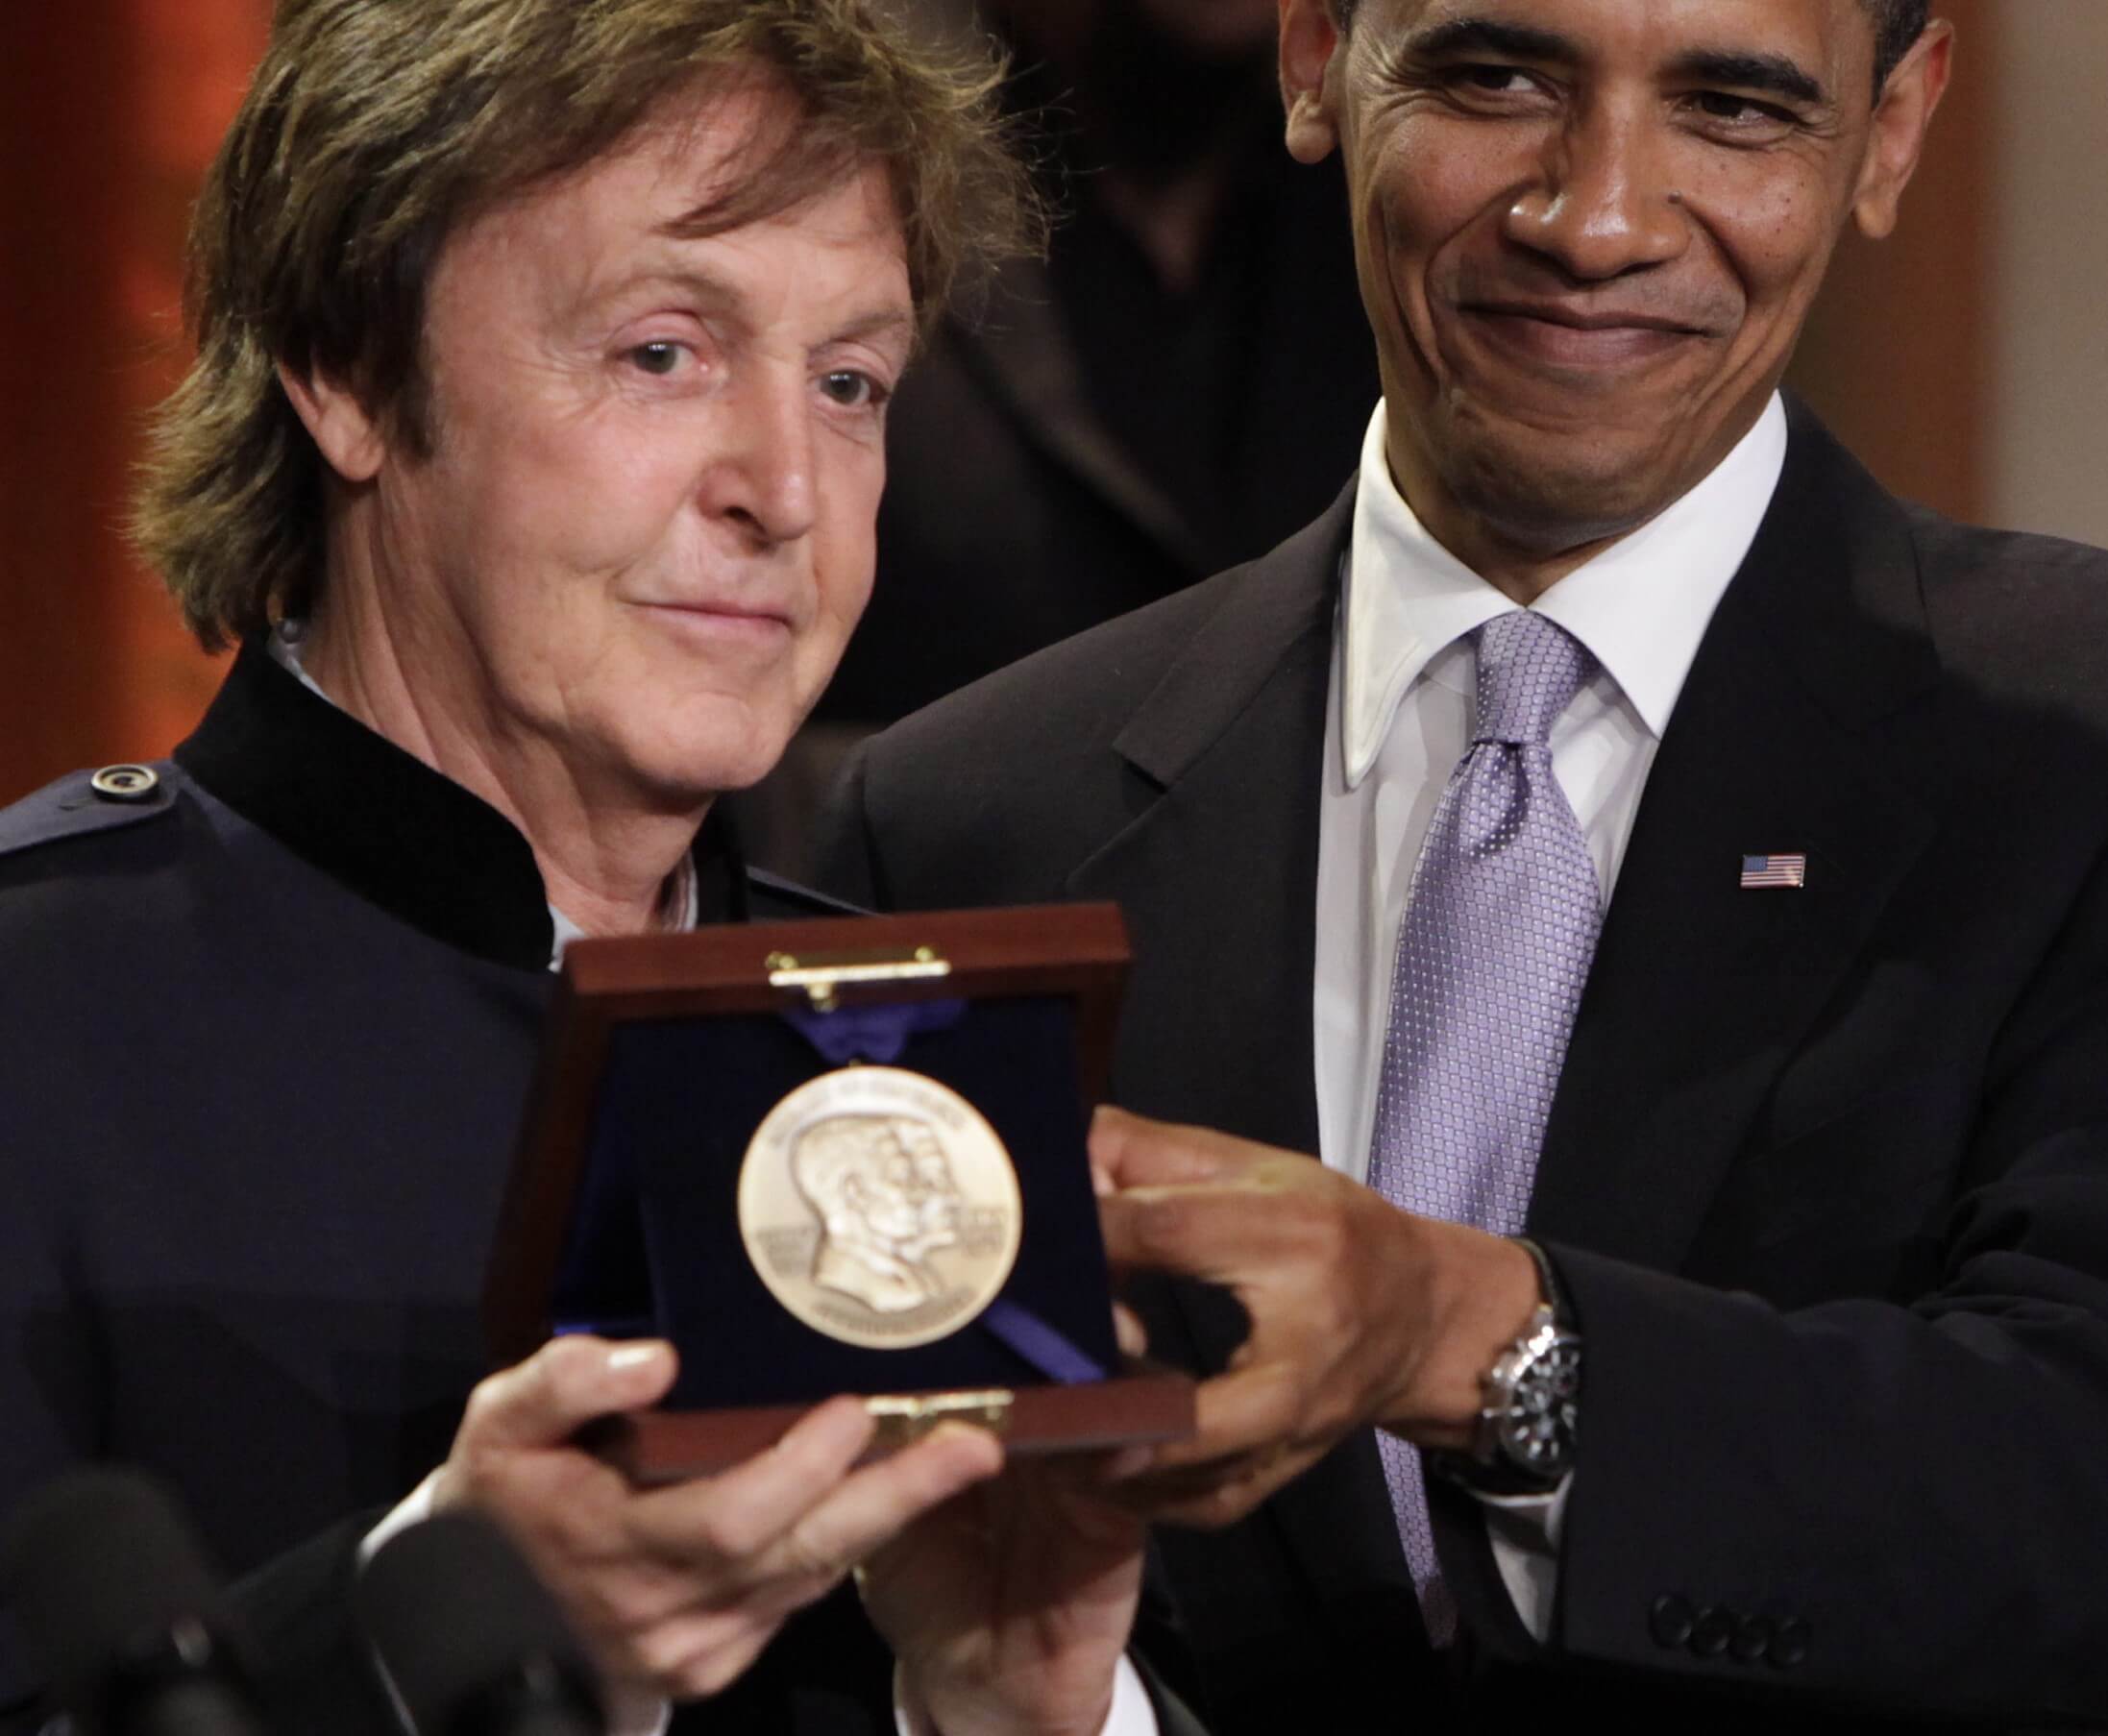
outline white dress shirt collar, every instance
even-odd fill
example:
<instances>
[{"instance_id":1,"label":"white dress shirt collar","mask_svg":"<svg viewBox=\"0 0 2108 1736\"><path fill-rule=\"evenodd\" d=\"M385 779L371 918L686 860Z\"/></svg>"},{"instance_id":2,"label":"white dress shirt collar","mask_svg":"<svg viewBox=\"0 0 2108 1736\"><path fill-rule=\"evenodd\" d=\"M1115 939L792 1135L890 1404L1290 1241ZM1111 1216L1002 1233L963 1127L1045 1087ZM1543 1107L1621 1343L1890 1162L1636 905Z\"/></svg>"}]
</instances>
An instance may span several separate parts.
<instances>
[{"instance_id":1,"label":"white dress shirt collar","mask_svg":"<svg viewBox=\"0 0 2108 1736\"><path fill-rule=\"evenodd\" d=\"M1658 742L1712 614L1753 542L1782 472L1788 434L1784 405L1776 393L1753 429L1703 481L1658 516L1555 584L1534 606L1587 646ZM1385 406L1379 403L1364 440L1342 616L1341 746L1346 786L1357 789L1375 765L1402 698L1442 649L1514 605L1430 535L1396 485L1387 463Z\"/></svg>"}]
</instances>

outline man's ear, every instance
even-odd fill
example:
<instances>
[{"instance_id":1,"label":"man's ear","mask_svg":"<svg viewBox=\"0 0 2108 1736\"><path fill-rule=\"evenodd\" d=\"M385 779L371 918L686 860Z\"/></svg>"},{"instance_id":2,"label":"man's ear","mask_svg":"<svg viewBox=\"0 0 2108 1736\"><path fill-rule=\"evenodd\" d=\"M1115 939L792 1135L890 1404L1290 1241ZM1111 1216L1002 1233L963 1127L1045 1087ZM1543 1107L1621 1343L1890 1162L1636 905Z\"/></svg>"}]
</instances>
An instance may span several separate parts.
<instances>
[{"instance_id":1,"label":"man's ear","mask_svg":"<svg viewBox=\"0 0 2108 1736\"><path fill-rule=\"evenodd\" d=\"M1897 226L1902 195L1916 170L1934 113L1948 86L1951 73L1954 32L1950 22L1935 20L1889 77L1874 112L1871 136L1852 208L1857 227L1870 238L1884 239Z\"/></svg>"},{"instance_id":2,"label":"man's ear","mask_svg":"<svg viewBox=\"0 0 2108 1736\"><path fill-rule=\"evenodd\" d=\"M373 480L387 453L387 438L354 392L319 372L305 377L281 361L277 370L282 386L327 464L346 482L358 485Z\"/></svg>"},{"instance_id":3,"label":"man's ear","mask_svg":"<svg viewBox=\"0 0 2108 1736\"><path fill-rule=\"evenodd\" d=\"M1346 46L1335 10L1336 0L1281 0L1280 72L1287 115L1287 144L1291 155L1306 165L1320 162L1339 144L1338 129L1328 90L1335 62Z\"/></svg>"}]
</instances>

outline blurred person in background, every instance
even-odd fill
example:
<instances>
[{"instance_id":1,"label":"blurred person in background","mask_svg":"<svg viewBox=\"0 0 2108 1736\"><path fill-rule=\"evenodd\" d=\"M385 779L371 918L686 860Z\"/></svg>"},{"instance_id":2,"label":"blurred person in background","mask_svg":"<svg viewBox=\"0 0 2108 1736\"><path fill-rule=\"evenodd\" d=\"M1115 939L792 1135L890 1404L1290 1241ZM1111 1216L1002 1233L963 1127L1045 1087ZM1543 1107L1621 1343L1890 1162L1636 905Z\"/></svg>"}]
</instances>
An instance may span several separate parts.
<instances>
[{"instance_id":1,"label":"blurred person in background","mask_svg":"<svg viewBox=\"0 0 2108 1736\"><path fill-rule=\"evenodd\" d=\"M861 735L1032 651L1263 551L1320 512L1351 467L1376 383L1375 359L1356 292L1342 179L1336 164L1297 165L1280 150L1274 0L982 0L979 16L1014 56L1004 101L1033 134L1060 217L1047 258L1010 262L988 295L943 318L895 403L889 428L890 478L880 513L879 577L862 628L782 771L742 812L756 857L792 872L805 868L808 814L842 754ZM968 27L966 0L917 0L926 23L946 31Z\"/></svg>"}]
</instances>

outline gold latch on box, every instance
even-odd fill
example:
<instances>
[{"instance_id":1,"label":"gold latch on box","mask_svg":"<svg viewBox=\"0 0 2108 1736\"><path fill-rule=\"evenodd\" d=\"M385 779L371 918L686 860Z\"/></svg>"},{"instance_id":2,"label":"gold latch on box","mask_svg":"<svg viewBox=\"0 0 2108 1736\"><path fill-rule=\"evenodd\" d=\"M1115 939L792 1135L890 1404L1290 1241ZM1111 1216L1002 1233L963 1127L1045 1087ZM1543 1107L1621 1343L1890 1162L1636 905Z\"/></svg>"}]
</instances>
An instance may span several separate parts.
<instances>
[{"instance_id":1,"label":"gold latch on box","mask_svg":"<svg viewBox=\"0 0 2108 1736\"><path fill-rule=\"evenodd\" d=\"M919 946L910 953L847 953L801 957L780 952L771 953L766 961L771 987L804 990L815 1012L827 1013L837 1010L837 990L844 985L900 982L943 978L951 974L952 965L929 946Z\"/></svg>"},{"instance_id":2,"label":"gold latch on box","mask_svg":"<svg viewBox=\"0 0 2108 1736\"><path fill-rule=\"evenodd\" d=\"M866 1398L866 1409L877 1425L872 1445L888 1451L908 1446L925 1437L942 1422L954 1421L978 1427L999 1435L1006 1431L1015 1394L1006 1388L920 1395L882 1395Z\"/></svg>"}]
</instances>

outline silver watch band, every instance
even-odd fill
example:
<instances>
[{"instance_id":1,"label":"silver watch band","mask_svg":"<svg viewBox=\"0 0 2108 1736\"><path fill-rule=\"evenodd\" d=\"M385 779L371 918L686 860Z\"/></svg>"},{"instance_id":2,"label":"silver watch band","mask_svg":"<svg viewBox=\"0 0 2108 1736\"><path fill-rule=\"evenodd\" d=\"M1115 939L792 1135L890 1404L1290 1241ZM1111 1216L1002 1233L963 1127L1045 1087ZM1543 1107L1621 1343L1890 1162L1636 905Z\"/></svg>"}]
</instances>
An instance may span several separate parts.
<instances>
[{"instance_id":1,"label":"silver watch band","mask_svg":"<svg viewBox=\"0 0 2108 1736\"><path fill-rule=\"evenodd\" d=\"M1514 1494L1550 1490L1572 1468L1578 1409L1581 1342L1551 1261L1539 1246L1526 1238L1514 1238L1538 1266L1540 1301L1522 1332L1481 1379L1484 1397L1470 1451L1439 1455L1438 1469L1483 1493Z\"/></svg>"}]
</instances>

